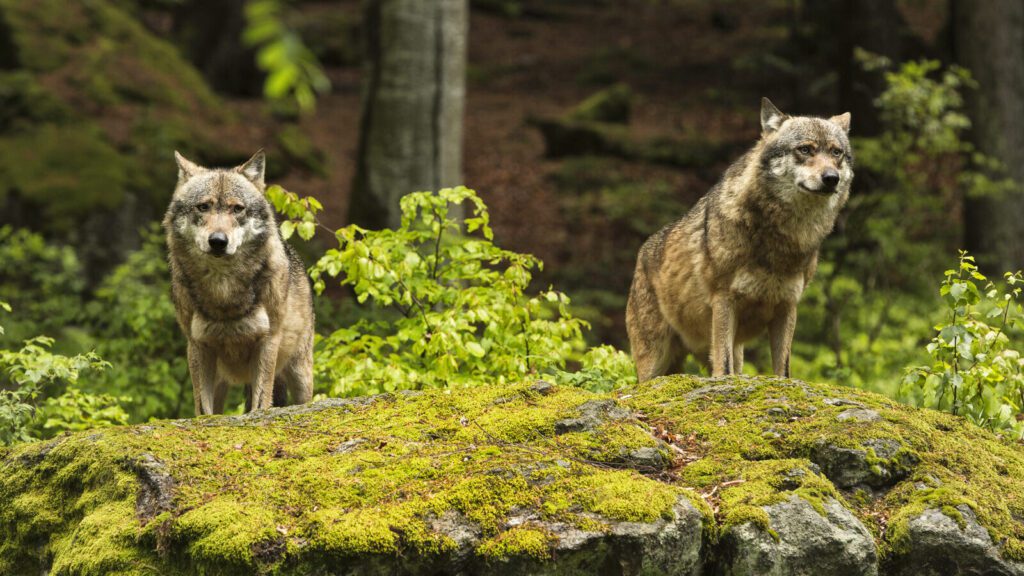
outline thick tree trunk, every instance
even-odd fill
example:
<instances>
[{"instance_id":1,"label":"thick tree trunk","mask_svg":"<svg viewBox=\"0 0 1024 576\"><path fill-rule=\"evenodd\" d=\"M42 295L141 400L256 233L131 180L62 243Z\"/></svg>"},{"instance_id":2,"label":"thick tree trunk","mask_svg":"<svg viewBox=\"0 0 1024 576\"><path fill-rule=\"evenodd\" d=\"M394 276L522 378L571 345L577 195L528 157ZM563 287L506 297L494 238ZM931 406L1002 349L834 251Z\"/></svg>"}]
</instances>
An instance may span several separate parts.
<instances>
[{"instance_id":1,"label":"thick tree trunk","mask_svg":"<svg viewBox=\"0 0 1024 576\"><path fill-rule=\"evenodd\" d=\"M468 32L468 0L365 0L366 56L358 160L350 214L352 221L368 227L396 226L400 223L399 199L410 191L431 190L461 184L462 122L465 94L466 43Z\"/></svg>"},{"instance_id":2,"label":"thick tree trunk","mask_svg":"<svg viewBox=\"0 0 1024 576\"><path fill-rule=\"evenodd\" d=\"M972 72L980 87L968 97L974 141L981 151L1002 161L1014 179L1024 183L1024 4L1019 0L988 0L981 2L953 0L955 53L958 61ZM1024 268L1024 195L1017 193L997 198L967 198L966 237L969 248L976 253L980 264L993 273Z\"/></svg>"}]
</instances>

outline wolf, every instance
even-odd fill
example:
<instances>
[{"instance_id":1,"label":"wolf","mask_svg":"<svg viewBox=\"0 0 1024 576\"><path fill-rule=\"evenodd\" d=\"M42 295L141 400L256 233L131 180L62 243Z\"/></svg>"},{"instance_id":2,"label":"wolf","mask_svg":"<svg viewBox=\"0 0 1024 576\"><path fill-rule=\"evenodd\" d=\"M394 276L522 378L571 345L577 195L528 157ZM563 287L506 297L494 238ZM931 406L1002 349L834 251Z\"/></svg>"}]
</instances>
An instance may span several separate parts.
<instances>
[{"instance_id":1,"label":"wolf","mask_svg":"<svg viewBox=\"0 0 1024 576\"><path fill-rule=\"evenodd\" d=\"M261 150L245 163L232 169L206 169L175 152L179 178L162 225L166 232L172 292L177 321L188 342L188 364L193 386L195 415L222 413L229 385L246 385L246 411L286 404L289 396L292 403L306 403L311 399L314 322L311 286L301 260L281 236L270 205L264 196L265 155Z\"/></svg>"},{"instance_id":2,"label":"wolf","mask_svg":"<svg viewBox=\"0 0 1024 576\"><path fill-rule=\"evenodd\" d=\"M785 115L765 97L761 104L761 136L755 146L728 168L720 181L683 217L650 236L639 252L626 310L627 330L639 381L645 381L679 367L688 352L710 365L712 376L742 372L744 343L768 330L774 374L789 377L790 355L799 298L816 271L820 244L831 231L851 192L854 159L848 136L851 116L847 113L827 118Z\"/></svg>"}]
</instances>

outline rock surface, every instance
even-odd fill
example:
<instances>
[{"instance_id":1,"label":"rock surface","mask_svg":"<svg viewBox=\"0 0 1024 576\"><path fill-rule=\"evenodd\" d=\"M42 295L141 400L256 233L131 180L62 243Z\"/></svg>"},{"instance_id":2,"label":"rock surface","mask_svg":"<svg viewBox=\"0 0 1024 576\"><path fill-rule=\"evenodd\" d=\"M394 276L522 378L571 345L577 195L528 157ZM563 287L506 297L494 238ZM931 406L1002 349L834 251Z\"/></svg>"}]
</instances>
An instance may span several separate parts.
<instances>
[{"instance_id":1,"label":"rock surface","mask_svg":"<svg viewBox=\"0 0 1024 576\"><path fill-rule=\"evenodd\" d=\"M865 392L782 379L668 377L610 396L542 383L332 400L244 415L162 422L76 434L0 450L0 574L240 574L395 575L478 574L725 575L1024 574L1024 448L996 438L953 416L905 407Z\"/></svg>"}]
</instances>

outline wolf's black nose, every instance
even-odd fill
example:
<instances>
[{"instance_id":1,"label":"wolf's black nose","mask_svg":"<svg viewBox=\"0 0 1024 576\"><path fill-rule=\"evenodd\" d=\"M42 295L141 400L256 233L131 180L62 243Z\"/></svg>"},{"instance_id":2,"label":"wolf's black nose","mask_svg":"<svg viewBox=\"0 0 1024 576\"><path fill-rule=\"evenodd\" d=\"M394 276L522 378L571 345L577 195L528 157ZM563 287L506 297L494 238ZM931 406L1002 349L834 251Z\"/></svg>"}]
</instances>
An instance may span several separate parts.
<instances>
[{"instance_id":1,"label":"wolf's black nose","mask_svg":"<svg viewBox=\"0 0 1024 576\"><path fill-rule=\"evenodd\" d=\"M832 189L836 188L840 181L840 176L837 170L832 169L828 169L822 174L821 178L823 183L825 187Z\"/></svg>"},{"instance_id":2,"label":"wolf's black nose","mask_svg":"<svg viewBox=\"0 0 1024 576\"><path fill-rule=\"evenodd\" d=\"M208 242L212 252L218 254L223 254L227 248L228 240L227 235L221 232L216 232L209 235Z\"/></svg>"}]
</instances>

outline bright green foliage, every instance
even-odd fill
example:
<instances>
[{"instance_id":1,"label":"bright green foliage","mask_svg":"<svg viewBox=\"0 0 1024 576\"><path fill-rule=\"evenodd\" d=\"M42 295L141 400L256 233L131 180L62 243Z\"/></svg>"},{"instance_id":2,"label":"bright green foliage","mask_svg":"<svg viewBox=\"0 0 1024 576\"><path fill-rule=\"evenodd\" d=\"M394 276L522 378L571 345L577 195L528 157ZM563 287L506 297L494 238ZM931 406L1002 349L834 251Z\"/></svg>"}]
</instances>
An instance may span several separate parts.
<instances>
[{"instance_id":1,"label":"bright green foliage","mask_svg":"<svg viewBox=\"0 0 1024 576\"><path fill-rule=\"evenodd\" d=\"M267 187L266 194L267 198L274 207L277 212L285 218L280 225L282 235L285 240L289 239L294 233L298 233L299 237L308 241L315 235L317 222L316 215L323 210L322 204L315 198L311 197L299 198L297 194L287 191L277 184Z\"/></svg>"},{"instance_id":2,"label":"bright green foliage","mask_svg":"<svg viewBox=\"0 0 1024 576\"><path fill-rule=\"evenodd\" d=\"M193 412L192 393L186 359L186 341L177 324L173 305L170 299L170 281L163 236L158 225L154 224L140 232L144 243L105 278L95 292L95 299L86 305L82 320L91 337L97 353L112 364L111 368L90 378L82 387L86 391L131 397L134 401L124 406L131 412L133 421L145 421L151 417L176 418L191 416Z\"/></svg>"},{"instance_id":3,"label":"bright green foliage","mask_svg":"<svg viewBox=\"0 0 1024 576\"><path fill-rule=\"evenodd\" d=\"M41 336L26 341L20 350L0 349L0 445L33 439L33 420L37 417L36 403L47 389L53 389L64 383L73 384L78 381L80 372L87 369L101 369L109 365L93 353L67 357L50 352L53 342L52 338ZM61 410L54 410L52 422L48 419L43 426L49 430L56 431L72 429L81 422L74 418L75 413L84 417L90 426L126 422L128 416L105 398L92 397L75 390L69 390L54 401ZM5 302L0 302L0 308L9 312L12 308Z\"/></svg>"},{"instance_id":4,"label":"bright green foliage","mask_svg":"<svg viewBox=\"0 0 1024 576\"><path fill-rule=\"evenodd\" d=\"M320 379L329 382L331 395L348 395L391 390L396 386L412 389L467 386L484 381L514 382L529 374L563 370L567 361L583 351L582 332L588 325L570 314L568 296L553 290L527 293L533 271L542 265L535 257L501 249L494 244L487 208L472 190L461 187L407 195L401 200L402 222L397 230L369 231L354 225L336 231L339 248L328 250L311 270L318 292L325 288L324 276L340 277L342 285L351 286L359 302L397 309L401 314L393 321L363 321L335 332L321 340L316 370ZM468 204L468 216L463 222L448 213L451 204Z\"/></svg>"},{"instance_id":5,"label":"bright green foliage","mask_svg":"<svg viewBox=\"0 0 1024 576\"><path fill-rule=\"evenodd\" d=\"M630 355L609 345L600 345L589 348L579 360L580 369L574 372L559 370L552 375L556 383L580 387L597 392L607 392L636 383L636 370L632 359Z\"/></svg>"},{"instance_id":6,"label":"bright green foliage","mask_svg":"<svg viewBox=\"0 0 1024 576\"><path fill-rule=\"evenodd\" d=\"M315 105L315 94L328 91L330 82L323 72L315 56L303 43L300 37L283 22L282 0L254 0L246 3L245 11L247 26L243 36L244 40L249 46L258 47L257 65L268 74L264 87L265 96L272 100L292 99L302 111L312 110Z\"/></svg>"},{"instance_id":7,"label":"bright green foliage","mask_svg":"<svg viewBox=\"0 0 1024 576\"><path fill-rule=\"evenodd\" d=\"M69 246L49 243L40 235L25 229L16 229L4 225L0 230L0 294L18 310L20 318L9 324L7 339L0 342L17 342L40 333L57 335L74 320L80 305L81 294L84 289L84 273L74 250Z\"/></svg>"},{"instance_id":8,"label":"bright green foliage","mask_svg":"<svg viewBox=\"0 0 1024 576\"><path fill-rule=\"evenodd\" d=\"M47 398L39 410L39 418L42 422L41 427L50 435L56 432L69 431L80 431L112 425L124 425L128 423L129 416L121 406L130 404L131 397L116 397L105 394L91 394L83 392L75 387L69 386L61 396Z\"/></svg>"},{"instance_id":9,"label":"bright green foliage","mask_svg":"<svg viewBox=\"0 0 1024 576\"><path fill-rule=\"evenodd\" d=\"M948 321L935 327L938 333L926 347L933 361L931 365L911 368L904 380L904 393L919 404L960 414L977 424L995 430L1005 430L1019 438L1024 438L1024 361L1019 350L1012 348L1009 332L1021 318L1022 310L1020 300L1024 278L1020 272L1004 274L1005 287L998 287L979 272L972 257L961 250L958 269L947 270L940 292L947 309Z\"/></svg>"}]
</instances>

